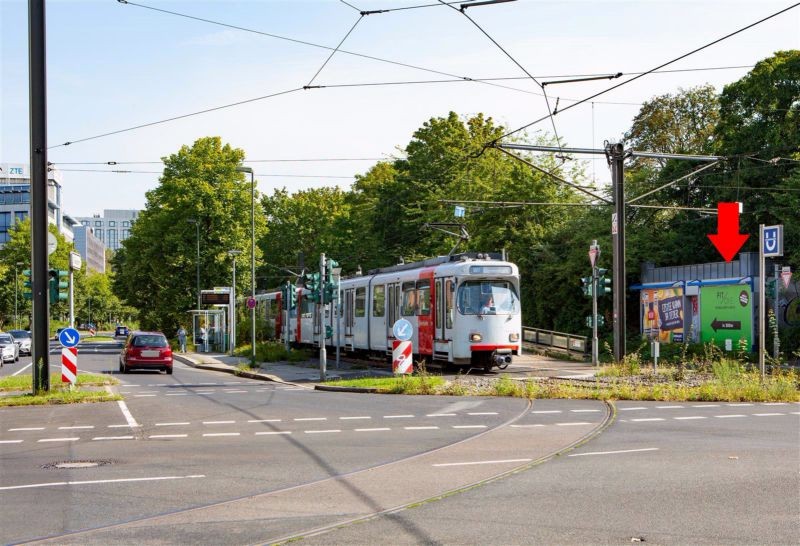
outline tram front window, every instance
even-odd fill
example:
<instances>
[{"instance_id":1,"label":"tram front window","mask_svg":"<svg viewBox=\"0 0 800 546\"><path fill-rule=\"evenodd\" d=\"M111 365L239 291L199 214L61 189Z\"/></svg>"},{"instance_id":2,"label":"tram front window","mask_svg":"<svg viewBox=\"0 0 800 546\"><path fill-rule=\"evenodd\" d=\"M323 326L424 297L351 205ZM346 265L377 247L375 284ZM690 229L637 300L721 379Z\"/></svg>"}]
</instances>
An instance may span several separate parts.
<instances>
[{"instance_id":1,"label":"tram front window","mask_svg":"<svg viewBox=\"0 0 800 546\"><path fill-rule=\"evenodd\" d=\"M519 299L512 284L506 281L466 281L458 287L458 312L463 315L498 314L506 315L519 313L520 308Z\"/></svg>"}]
</instances>

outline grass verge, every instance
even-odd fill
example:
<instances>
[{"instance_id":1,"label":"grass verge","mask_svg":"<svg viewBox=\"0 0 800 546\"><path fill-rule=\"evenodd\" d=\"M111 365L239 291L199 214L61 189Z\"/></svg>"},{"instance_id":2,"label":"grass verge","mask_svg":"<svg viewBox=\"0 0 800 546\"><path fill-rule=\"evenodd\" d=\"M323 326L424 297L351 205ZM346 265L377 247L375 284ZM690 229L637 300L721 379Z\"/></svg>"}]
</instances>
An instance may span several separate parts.
<instances>
[{"instance_id":1,"label":"grass verge","mask_svg":"<svg viewBox=\"0 0 800 546\"><path fill-rule=\"evenodd\" d=\"M32 374L24 374L26 375L10 376L0 378L0 391L23 391L32 389ZM85 373L79 373L77 377L77 386L96 386L115 385L119 383L119 380L109 375ZM50 384L53 389L62 389L61 374L51 374L50 379Z\"/></svg>"},{"instance_id":2,"label":"grass verge","mask_svg":"<svg viewBox=\"0 0 800 546\"><path fill-rule=\"evenodd\" d=\"M122 400L122 396L118 394L111 394L104 390L91 390L89 391L81 390L79 386L75 391L63 390L55 390L45 394L34 395L29 393L28 394L5 396L0 397L0 407L17 406L89 403Z\"/></svg>"}]
</instances>

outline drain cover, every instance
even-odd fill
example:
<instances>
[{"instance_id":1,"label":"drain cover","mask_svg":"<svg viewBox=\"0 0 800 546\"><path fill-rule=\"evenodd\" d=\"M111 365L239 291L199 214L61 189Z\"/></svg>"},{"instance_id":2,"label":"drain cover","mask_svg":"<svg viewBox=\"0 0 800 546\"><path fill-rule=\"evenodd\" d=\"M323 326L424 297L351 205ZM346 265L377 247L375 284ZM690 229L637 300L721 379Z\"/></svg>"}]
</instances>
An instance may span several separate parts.
<instances>
[{"instance_id":1,"label":"drain cover","mask_svg":"<svg viewBox=\"0 0 800 546\"><path fill-rule=\"evenodd\" d=\"M110 460L74 460L72 461L64 461L45 464L40 468L47 469L77 469L92 468L100 466L110 465L114 462Z\"/></svg>"}]
</instances>

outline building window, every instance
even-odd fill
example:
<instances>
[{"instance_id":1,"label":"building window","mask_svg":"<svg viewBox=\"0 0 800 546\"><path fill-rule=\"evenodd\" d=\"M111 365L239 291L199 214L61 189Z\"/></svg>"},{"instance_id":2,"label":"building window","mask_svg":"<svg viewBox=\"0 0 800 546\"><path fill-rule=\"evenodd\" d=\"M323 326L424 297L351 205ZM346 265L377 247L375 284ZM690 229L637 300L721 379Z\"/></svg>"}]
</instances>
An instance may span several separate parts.
<instances>
[{"instance_id":1,"label":"building window","mask_svg":"<svg viewBox=\"0 0 800 546\"><path fill-rule=\"evenodd\" d=\"M9 238L8 230L11 226L11 212L0 212L0 243L4 243L8 242Z\"/></svg>"},{"instance_id":2,"label":"building window","mask_svg":"<svg viewBox=\"0 0 800 546\"><path fill-rule=\"evenodd\" d=\"M97 227L101 227L103 226L103 222L98 220L96 220L94 225Z\"/></svg>"},{"instance_id":3,"label":"building window","mask_svg":"<svg viewBox=\"0 0 800 546\"><path fill-rule=\"evenodd\" d=\"M120 241L123 241L127 239L130 235L130 230L124 229L122 231L121 229Z\"/></svg>"},{"instance_id":4,"label":"building window","mask_svg":"<svg viewBox=\"0 0 800 546\"><path fill-rule=\"evenodd\" d=\"M97 238L101 241L105 241L104 234L104 230L100 229L96 229L94 233Z\"/></svg>"},{"instance_id":5,"label":"building window","mask_svg":"<svg viewBox=\"0 0 800 546\"><path fill-rule=\"evenodd\" d=\"M112 220L108 222L109 226L110 227L114 227L116 226L116 222Z\"/></svg>"},{"instance_id":6,"label":"building window","mask_svg":"<svg viewBox=\"0 0 800 546\"><path fill-rule=\"evenodd\" d=\"M26 211L15 211L15 222L19 222L23 221L28 218L28 212Z\"/></svg>"},{"instance_id":7,"label":"building window","mask_svg":"<svg viewBox=\"0 0 800 546\"><path fill-rule=\"evenodd\" d=\"M107 247L113 250L118 250L117 231L114 229L109 229L108 234Z\"/></svg>"},{"instance_id":8,"label":"building window","mask_svg":"<svg viewBox=\"0 0 800 546\"><path fill-rule=\"evenodd\" d=\"M123 221L122 224L123 227L128 227L130 226L130 222L128 221Z\"/></svg>"},{"instance_id":9,"label":"building window","mask_svg":"<svg viewBox=\"0 0 800 546\"><path fill-rule=\"evenodd\" d=\"M85 220L80 223L84 226L90 226L90 222Z\"/></svg>"}]
</instances>

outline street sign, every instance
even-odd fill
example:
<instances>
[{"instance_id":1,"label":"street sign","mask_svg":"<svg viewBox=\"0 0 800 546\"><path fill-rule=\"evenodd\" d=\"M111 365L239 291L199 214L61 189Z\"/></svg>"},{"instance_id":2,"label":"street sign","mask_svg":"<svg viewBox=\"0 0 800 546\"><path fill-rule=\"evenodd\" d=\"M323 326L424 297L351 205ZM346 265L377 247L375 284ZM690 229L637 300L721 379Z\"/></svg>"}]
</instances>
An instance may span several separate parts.
<instances>
[{"instance_id":1,"label":"street sign","mask_svg":"<svg viewBox=\"0 0 800 546\"><path fill-rule=\"evenodd\" d=\"M70 256L70 268L76 271L81 269L82 263L80 254L71 251Z\"/></svg>"},{"instance_id":2,"label":"street sign","mask_svg":"<svg viewBox=\"0 0 800 546\"><path fill-rule=\"evenodd\" d=\"M774 226L765 226L763 229L763 237L761 242L764 257L770 257L783 256L783 225L776 225Z\"/></svg>"},{"instance_id":3,"label":"street sign","mask_svg":"<svg viewBox=\"0 0 800 546\"><path fill-rule=\"evenodd\" d=\"M784 266L781 271L781 278L785 289L788 289L791 280L792 274L790 266Z\"/></svg>"},{"instance_id":4,"label":"street sign","mask_svg":"<svg viewBox=\"0 0 800 546\"><path fill-rule=\"evenodd\" d=\"M63 347L73 347L77 346L80 340L80 336L78 331L73 328L66 328L59 333L59 341Z\"/></svg>"},{"instance_id":5,"label":"street sign","mask_svg":"<svg viewBox=\"0 0 800 546\"><path fill-rule=\"evenodd\" d=\"M62 382L71 384L71 386L75 385L77 376L77 355L78 349L74 347L64 347L62 350Z\"/></svg>"},{"instance_id":6,"label":"street sign","mask_svg":"<svg viewBox=\"0 0 800 546\"><path fill-rule=\"evenodd\" d=\"M256 299L252 296L247 298L246 302L247 308L253 310L256 306Z\"/></svg>"},{"instance_id":7,"label":"street sign","mask_svg":"<svg viewBox=\"0 0 800 546\"><path fill-rule=\"evenodd\" d=\"M48 232L48 256L53 254L53 253L57 248L57 239L52 233Z\"/></svg>"},{"instance_id":8,"label":"street sign","mask_svg":"<svg viewBox=\"0 0 800 546\"><path fill-rule=\"evenodd\" d=\"M597 247L593 246L594 247L590 247L589 253L589 257L592 268L593 267L595 266L596 260L598 254L598 250Z\"/></svg>"},{"instance_id":9,"label":"street sign","mask_svg":"<svg viewBox=\"0 0 800 546\"><path fill-rule=\"evenodd\" d=\"M611 234L613 235L617 235L618 233L618 224L617 213L612 213L611 228Z\"/></svg>"},{"instance_id":10,"label":"street sign","mask_svg":"<svg viewBox=\"0 0 800 546\"><path fill-rule=\"evenodd\" d=\"M395 338L402 341L406 341L410 340L412 336L413 330L412 324L407 320L401 318L394 323L392 330L393 334Z\"/></svg>"}]
</instances>

